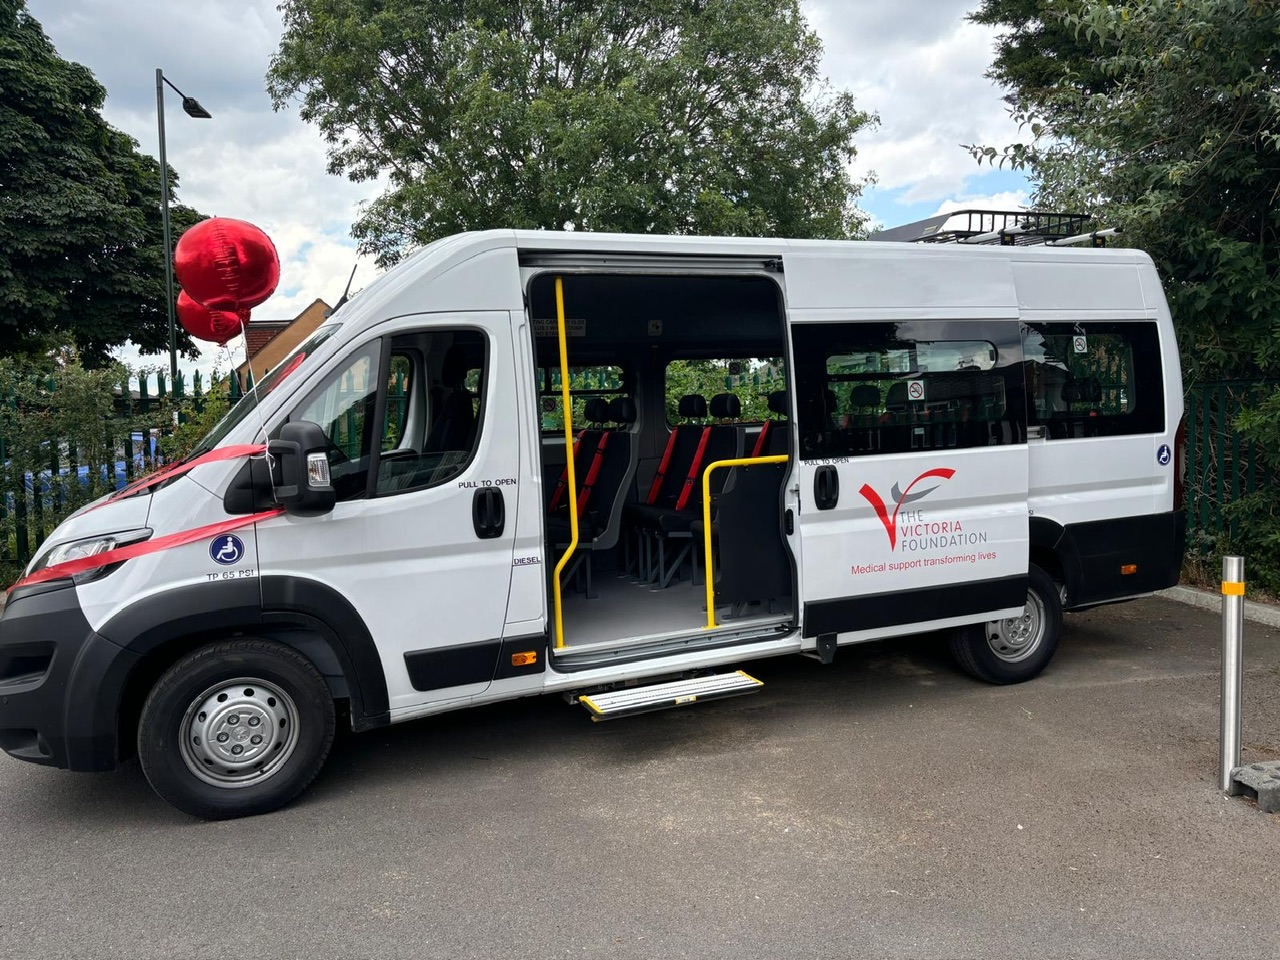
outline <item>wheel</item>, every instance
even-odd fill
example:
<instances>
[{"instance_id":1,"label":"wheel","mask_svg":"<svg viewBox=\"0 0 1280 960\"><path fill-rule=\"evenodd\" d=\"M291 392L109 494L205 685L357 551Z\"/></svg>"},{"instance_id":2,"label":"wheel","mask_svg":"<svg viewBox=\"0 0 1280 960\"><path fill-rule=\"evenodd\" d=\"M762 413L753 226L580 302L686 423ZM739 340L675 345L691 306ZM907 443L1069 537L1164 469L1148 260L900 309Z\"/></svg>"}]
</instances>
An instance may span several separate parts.
<instances>
[{"instance_id":1,"label":"wheel","mask_svg":"<svg viewBox=\"0 0 1280 960\"><path fill-rule=\"evenodd\" d=\"M303 791L321 770L332 743L335 727L334 703L325 682L310 661L294 650L265 640L244 639L207 645L178 661L155 683L142 709L138 733L138 756L147 779L158 794L181 811L206 819L224 819L264 813L283 806Z\"/></svg>"},{"instance_id":2,"label":"wheel","mask_svg":"<svg viewBox=\"0 0 1280 960\"><path fill-rule=\"evenodd\" d=\"M1021 615L966 627L954 631L950 639L952 657L964 671L979 679L996 684L1018 683L1034 678L1047 666L1057 647L1062 627L1062 607L1057 585L1041 568L1032 565L1029 569L1027 600Z\"/></svg>"}]
</instances>

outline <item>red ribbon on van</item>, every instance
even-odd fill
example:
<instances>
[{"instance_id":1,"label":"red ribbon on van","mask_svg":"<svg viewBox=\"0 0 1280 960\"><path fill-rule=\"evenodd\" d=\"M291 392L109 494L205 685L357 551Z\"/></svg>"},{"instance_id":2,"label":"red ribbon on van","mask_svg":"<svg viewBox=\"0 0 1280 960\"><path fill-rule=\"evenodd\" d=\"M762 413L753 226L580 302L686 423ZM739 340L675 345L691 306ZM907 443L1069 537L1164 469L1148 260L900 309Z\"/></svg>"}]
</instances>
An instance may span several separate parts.
<instances>
[{"instance_id":1,"label":"red ribbon on van","mask_svg":"<svg viewBox=\"0 0 1280 960\"><path fill-rule=\"evenodd\" d=\"M66 577L215 536L279 515L285 511L278 508L246 516L241 516L153 539L131 544L89 556L63 562L40 570L20 580L8 588L6 594L19 587ZM91 509L97 508L132 495L144 488L182 475L198 466L263 453L266 448L262 445L234 445L213 450L198 457L163 468L119 490Z\"/></svg>"},{"instance_id":2,"label":"red ribbon on van","mask_svg":"<svg viewBox=\"0 0 1280 960\"><path fill-rule=\"evenodd\" d=\"M93 555L63 562L38 571L12 585L7 592L17 588L54 579L67 578L73 575L208 538L212 538L239 528L280 515L284 509L274 509L251 515L238 517L109 550Z\"/></svg>"}]
</instances>

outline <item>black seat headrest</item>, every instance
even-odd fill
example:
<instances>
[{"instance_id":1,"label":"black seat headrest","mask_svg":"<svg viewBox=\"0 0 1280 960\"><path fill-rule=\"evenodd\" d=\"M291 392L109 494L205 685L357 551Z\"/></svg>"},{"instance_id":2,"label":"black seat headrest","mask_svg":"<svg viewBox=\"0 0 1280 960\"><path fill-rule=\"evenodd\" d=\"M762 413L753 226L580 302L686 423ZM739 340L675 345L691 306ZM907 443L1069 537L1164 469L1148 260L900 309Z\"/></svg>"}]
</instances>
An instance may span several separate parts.
<instances>
[{"instance_id":1,"label":"black seat headrest","mask_svg":"<svg viewBox=\"0 0 1280 960\"><path fill-rule=\"evenodd\" d=\"M592 397L586 401L584 412L584 419L591 423L599 425L611 420L609 402L601 397Z\"/></svg>"},{"instance_id":2,"label":"black seat headrest","mask_svg":"<svg viewBox=\"0 0 1280 960\"><path fill-rule=\"evenodd\" d=\"M1063 384L1061 390L1061 399L1068 404L1078 402L1082 399L1080 386L1077 381L1071 380Z\"/></svg>"},{"instance_id":3,"label":"black seat headrest","mask_svg":"<svg viewBox=\"0 0 1280 960\"><path fill-rule=\"evenodd\" d=\"M717 419L738 419L741 414L741 402L735 394L723 393L712 397L709 408L711 417Z\"/></svg>"},{"instance_id":4,"label":"black seat headrest","mask_svg":"<svg viewBox=\"0 0 1280 960\"><path fill-rule=\"evenodd\" d=\"M441 380L444 385L453 388L457 388L462 386L469 371L465 349L461 344L455 343L448 348L443 359L441 373Z\"/></svg>"},{"instance_id":5,"label":"black seat headrest","mask_svg":"<svg viewBox=\"0 0 1280 960\"><path fill-rule=\"evenodd\" d=\"M853 386L850 394L850 398L853 405L860 408L873 407L878 408L880 403L880 395L878 387L868 384Z\"/></svg>"},{"instance_id":6,"label":"black seat headrest","mask_svg":"<svg viewBox=\"0 0 1280 960\"><path fill-rule=\"evenodd\" d=\"M909 400L908 393L908 386L906 381L896 381L890 385L886 395L885 402L886 408L890 408L895 407L902 408L906 406Z\"/></svg>"},{"instance_id":7,"label":"black seat headrest","mask_svg":"<svg viewBox=\"0 0 1280 960\"><path fill-rule=\"evenodd\" d=\"M620 424L628 425L634 423L637 418L637 408L633 399L625 396L619 396L610 401L608 407L608 420Z\"/></svg>"},{"instance_id":8,"label":"black seat headrest","mask_svg":"<svg viewBox=\"0 0 1280 960\"><path fill-rule=\"evenodd\" d=\"M698 419L707 417L707 404L705 398L700 395L685 395L680 398L678 405L678 415L683 418L690 419Z\"/></svg>"},{"instance_id":9,"label":"black seat headrest","mask_svg":"<svg viewBox=\"0 0 1280 960\"><path fill-rule=\"evenodd\" d=\"M1081 397L1083 401L1094 403L1100 402L1102 398L1102 391L1100 381L1095 378L1089 377L1079 381Z\"/></svg>"},{"instance_id":10,"label":"black seat headrest","mask_svg":"<svg viewBox=\"0 0 1280 960\"><path fill-rule=\"evenodd\" d=\"M769 394L767 400L768 409L772 412L785 417L789 417L789 399L786 391L776 391Z\"/></svg>"}]
</instances>

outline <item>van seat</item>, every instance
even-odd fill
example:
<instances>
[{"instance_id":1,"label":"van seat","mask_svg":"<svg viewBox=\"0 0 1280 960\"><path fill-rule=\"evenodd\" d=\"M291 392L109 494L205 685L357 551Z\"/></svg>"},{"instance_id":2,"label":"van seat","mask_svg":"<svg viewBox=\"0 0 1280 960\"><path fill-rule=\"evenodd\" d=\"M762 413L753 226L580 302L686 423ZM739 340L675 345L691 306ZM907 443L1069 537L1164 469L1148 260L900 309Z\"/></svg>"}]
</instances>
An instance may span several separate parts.
<instances>
[{"instance_id":1,"label":"van seat","mask_svg":"<svg viewBox=\"0 0 1280 960\"><path fill-rule=\"evenodd\" d=\"M631 505L628 518L641 540L656 541L658 549L657 561L641 571L641 576L664 587L668 585L689 553L691 542L691 524L701 515L703 475L708 465L721 460L741 458L745 435L735 421L741 416L741 403L737 396L728 393L714 396L710 406L711 417L723 421L699 428L698 444L681 480L681 493L673 503ZM729 471L722 469L712 474L711 491L713 496L722 489ZM666 541L672 538L683 541L668 565ZM642 543L640 554L652 556L652 543Z\"/></svg>"}]
</instances>

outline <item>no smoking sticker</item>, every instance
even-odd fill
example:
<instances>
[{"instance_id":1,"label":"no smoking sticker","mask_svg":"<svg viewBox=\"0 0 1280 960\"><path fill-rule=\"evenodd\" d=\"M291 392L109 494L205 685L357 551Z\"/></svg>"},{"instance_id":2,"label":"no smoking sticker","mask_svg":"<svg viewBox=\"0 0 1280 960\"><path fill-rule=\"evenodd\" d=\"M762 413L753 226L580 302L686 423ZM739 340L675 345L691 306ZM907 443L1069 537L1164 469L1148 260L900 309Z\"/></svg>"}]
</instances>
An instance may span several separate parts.
<instances>
[{"instance_id":1,"label":"no smoking sticker","mask_svg":"<svg viewBox=\"0 0 1280 960\"><path fill-rule=\"evenodd\" d=\"M925 386L923 381L909 381L907 387L908 399L912 401L923 401L925 398Z\"/></svg>"},{"instance_id":2,"label":"no smoking sticker","mask_svg":"<svg viewBox=\"0 0 1280 960\"><path fill-rule=\"evenodd\" d=\"M1080 335L1073 336L1073 341L1074 353L1081 354L1087 353L1087 340L1086 336Z\"/></svg>"}]
</instances>

